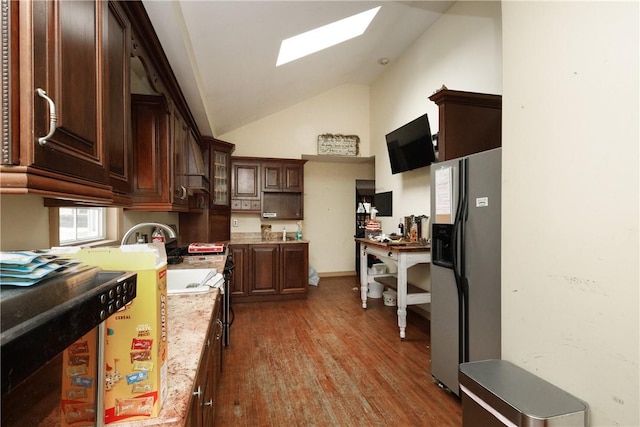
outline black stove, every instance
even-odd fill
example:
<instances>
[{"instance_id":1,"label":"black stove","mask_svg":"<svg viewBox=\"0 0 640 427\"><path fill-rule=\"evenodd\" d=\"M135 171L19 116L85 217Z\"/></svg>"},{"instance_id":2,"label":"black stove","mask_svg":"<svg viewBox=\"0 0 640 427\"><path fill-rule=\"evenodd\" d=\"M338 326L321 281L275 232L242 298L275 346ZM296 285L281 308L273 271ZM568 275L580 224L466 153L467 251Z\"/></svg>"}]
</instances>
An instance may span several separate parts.
<instances>
[{"instance_id":1,"label":"black stove","mask_svg":"<svg viewBox=\"0 0 640 427\"><path fill-rule=\"evenodd\" d=\"M230 283L234 267L234 263L232 255L228 250L228 245L223 245L221 251L219 246L215 248L216 250L212 252L201 251L197 252L189 251L190 246L184 247L178 247L171 249L167 248L167 264L179 264L183 262L186 257L201 257L204 259L210 256L226 255L226 259L223 274L224 278L223 297L223 344L226 348L229 344L230 338L230 328L233 322L234 315L231 303L231 298Z\"/></svg>"}]
</instances>

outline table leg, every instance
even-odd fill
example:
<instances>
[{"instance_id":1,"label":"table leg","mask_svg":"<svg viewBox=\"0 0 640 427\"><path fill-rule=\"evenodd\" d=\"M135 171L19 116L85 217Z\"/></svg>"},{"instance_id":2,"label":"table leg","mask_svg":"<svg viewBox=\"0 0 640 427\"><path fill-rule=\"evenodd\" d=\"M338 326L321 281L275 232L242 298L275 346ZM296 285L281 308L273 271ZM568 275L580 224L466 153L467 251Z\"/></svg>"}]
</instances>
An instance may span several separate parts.
<instances>
[{"instance_id":1,"label":"table leg","mask_svg":"<svg viewBox=\"0 0 640 427\"><path fill-rule=\"evenodd\" d=\"M405 338L407 311L405 306L404 308L398 307L397 313L398 319L398 324L400 332L400 338L403 339Z\"/></svg>"},{"instance_id":2,"label":"table leg","mask_svg":"<svg viewBox=\"0 0 640 427\"><path fill-rule=\"evenodd\" d=\"M367 259L367 255L363 245L361 245L360 256L360 270L361 298L363 310L367 308L368 284L368 276Z\"/></svg>"},{"instance_id":3,"label":"table leg","mask_svg":"<svg viewBox=\"0 0 640 427\"><path fill-rule=\"evenodd\" d=\"M400 338L404 340L405 336L407 311L407 261L405 255L401 253L398 256L397 264L398 268L397 273L397 310L398 324L400 332Z\"/></svg>"}]
</instances>

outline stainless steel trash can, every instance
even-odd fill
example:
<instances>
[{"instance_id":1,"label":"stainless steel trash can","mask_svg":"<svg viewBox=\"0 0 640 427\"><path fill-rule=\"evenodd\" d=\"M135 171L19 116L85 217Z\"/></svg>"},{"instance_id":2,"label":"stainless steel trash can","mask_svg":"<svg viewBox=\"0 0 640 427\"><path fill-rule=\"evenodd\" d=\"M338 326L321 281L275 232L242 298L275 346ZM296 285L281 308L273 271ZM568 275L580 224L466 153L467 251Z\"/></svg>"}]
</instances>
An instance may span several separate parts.
<instances>
[{"instance_id":1,"label":"stainless steel trash can","mask_svg":"<svg viewBox=\"0 0 640 427\"><path fill-rule=\"evenodd\" d=\"M505 360L485 360L460 364L459 370L459 381L461 394L463 418L463 427L551 427L555 426L572 427L587 427L588 405L565 391L517 366Z\"/></svg>"}]
</instances>

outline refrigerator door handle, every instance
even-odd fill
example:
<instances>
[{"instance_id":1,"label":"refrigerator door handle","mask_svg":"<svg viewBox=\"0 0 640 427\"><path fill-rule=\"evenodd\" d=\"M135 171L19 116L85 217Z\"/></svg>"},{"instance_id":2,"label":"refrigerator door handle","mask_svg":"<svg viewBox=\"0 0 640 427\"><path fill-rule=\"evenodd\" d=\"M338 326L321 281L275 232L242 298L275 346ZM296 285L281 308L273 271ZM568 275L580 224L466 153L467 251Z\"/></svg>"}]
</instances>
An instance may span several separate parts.
<instances>
[{"instance_id":1,"label":"refrigerator door handle","mask_svg":"<svg viewBox=\"0 0 640 427\"><path fill-rule=\"evenodd\" d=\"M464 158L461 162L460 168L461 172L460 186L464 195L462 199L460 220L461 224L460 243L461 247L460 254L460 308L461 320L460 324L461 336L461 362L465 362L469 361L469 317L468 306L469 296L468 279L466 275L466 255L465 251L466 229L466 223L469 213L469 158Z\"/></svg>"},{"instance_id":2,"label":"refrigerator door handle","mask_svg":"<svg viewBox=\"0 0 640 427\"><path fill-rule=\"evenodd\" d=\"M464 248L462 239L464 231L463 215L464 211L464 203L466 195L463 185L463 162L462 158L459 162L458 196L458 201L455 214L451 240L452 250L452 261L455 280L459 293L461 289L461 278L464 272L464 266L462 261L464 260L463 253Z\"/></svg>"},{"instance_id":3,"label":"refrigerator door handle","mask_svg":"<svg viewBox=\"0 0 640 427\"><path fill-rule=\"evenodd\" d=\"M458 201L452 234L452 249L453 253L452 258L454 278L456 284L458 299L458 313L461 315L458 323L458 335L462 340L465 335L464 315L465 309L464 276L464 215L465 209L464 209L466 194L464 186L464 160L460 159L458 169L459 173L458 186ZM465 360L465 345L461 343L458 347L458 358L460 364Z\"/></svg>"}]
</instances>

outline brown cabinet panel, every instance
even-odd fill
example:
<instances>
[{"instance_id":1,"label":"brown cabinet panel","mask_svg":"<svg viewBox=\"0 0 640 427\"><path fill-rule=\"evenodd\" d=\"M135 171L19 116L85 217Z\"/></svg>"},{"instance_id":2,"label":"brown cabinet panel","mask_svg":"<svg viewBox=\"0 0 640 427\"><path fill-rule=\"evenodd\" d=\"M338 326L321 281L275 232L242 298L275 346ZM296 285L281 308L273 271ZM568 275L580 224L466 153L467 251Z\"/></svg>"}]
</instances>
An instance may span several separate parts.
<instances>
[{"instance_id":1,"label":"brown cabinet panel","mask_svg":"<svg viewBox=\"0 0 640 427\"><path fill-rule=\"evenodd\" d=\"M211 401L209 418L204 420L203 425L206 426L210 426L214 425L216 406L220 380L222 373L222 360L223 356L222 349L223 345L222 338L223 333L222 312L222 295L220 294L217 299L216 303L214 332L212 339L211 360L211 375L210 382L212 386L210 389L211 392L210 397Z\"/></svg>"},{"instance_id":2,"label":"brown cabinet panel","mask_svg":"<svg viewBox=\"0 0 640 427\"><path fill-rule=\"evenodd\" d=\"M209 233L208 242L215 242L226 241L230 240L230 212L226 211L228 212L212 213L208 214L209 222Z\"/></svg>"},{"instance_id":3,"label":"brown cabinet panel","mask_svg":"<svg viewBox=\"0 0 640 427\"><path fill-rule=\"evenodd\" d=\"M56 130L46 144L41 145L34 141L34 153L33 164L38 167L102 183L107 183L107 166L100 135L102 112L102 107L99 103L102 88L96 65L101 63L99 50L95 48L103 43L99 21L101 2L86 1L68 2L33 2L33 88L43 88L55 104L57 116ZM50 127L48 103L36 94L34 104L34 133L36 137L47 135Z\"/></svg>"},{"instance_id":4,"label":"brown cabinet panel","mask_svg":"<svg viewBox=\"0 0 640 427\"><path fill-rule=\"evenodd\" d=\"M279 265L278 261L279 257L279 245L249 245L249 251L250 265L249 270L250 274L249 279L249 295L274 295L278 293L279 287Z\"/></svg>"},{"instance_id":5,"label":"brown cabinet panel","mask_svg":"<svg viewBox=\"0 0 640 427\"><path fill-rule=\"evenodd\" d=\"M59 204L81 202L102 205L116 204L135 209L182 212L189 208L185 186L189 189L189 152L186 145L201 138L196 124L141 2L79 0L75 1L37 1L9 2L11 13L7 30L11 74L21 78L11 79L8 96L11 101L10 130L11 141L2 141L3 153L0 168L0 193L15 194L33 193L62 200ZM149 134L154 126L158 134L150 133L166 151L161 159L156 152L149 152L143 159L132 152L139 141L134 139L130 93L131 57L140 57L151 90L165 99L164 109L143 132ZM141 163L154 165L140 172L135 184L133 173ZM38 140L51 130L51 136L41 145ZM168 180L162 177L162 185L157 185L157 178L167 173ZM137 204L128 206L134 202L131 193L137 193ZM160 200L150 200L154 191Z\"/></svg>"},{"instance_id":6,"label":"brown cabinet panel","mask_svg":"<svg viewBox=\"0 0 640 427\"><path fill-rule=\"evenodd\" d=\"M229 286L232 298L248 296L248 285L247 287L249 262L248 253L248 245L229 244L229 250L232 256L235 265Z\"/></svg>"},{"instance_id":7,"label":"brown cabinet panel","mask_svg":"<svg viewBox=\"0 0 640 427\"><path fill-rule=\"evenodd\" d=\"M214 421L216 400L218 387L221 371L222 343L221 337L222 333L221 309L222 301L220 293L216 299L213 313L210 322L204 346L202 350L195 381L191 394L187 411L187 416L184 425L187 427L203 427L212 426Z\"/></svg>"},{"instance_id":8,"label":"brown cabinet panel","mask_svg":"<svg viewBox=\"0 0 640 427\"><path fill-rule=\"evenodd\" d=\"M245 162L232 162L232 199L258 200L260 197L260 164L256 162L255 163Z\"/></svg>"},{"instance_id":9,"label":"brown cabinet panel","mask_svg":"<svg viewBox=\"0 0 640 427\"><path fill-rule=\"evenodd\" d=\"M185 151L189 131L178 112L171 112L164 96L132 94L132 132L134 143L132 191L132 209L155 211L166 211L187 212L189 207L189 201L186 185L186 164Z\"/></svg>"},{"instance_id":10,"label":"brown cabinet panel","mask_svg":"<svg viewBox=\"0 0 640 427\"><path fill-rule=\"evenodd\" d=\"M261 212L263 217L281 219L303 219L304 166L305 160L267 158L249 157L237 157L232 159L232 191L231 210L239 212Z\"/></svg>"},{"instance_id":11,"label":"brown cabinet panel","mask_svg":"<svg viewBox=\"0 0 640 427\"><path fill-rule=\"evenodd\" d=\"M308 243L304 242L295 243L243 244L230 244L229 250L232 255L235 265L230 284L231 295L235 302L249 302L306 298L308 290Z\"/></svg>"},{"instance_id":12,"label":"brown cabinet panel","mask_svg":"<svg viewBox=\"0 0 640 427\"><path fill-rule=\"evenodd\" d=\"M133 205L150 205L156 203L168 202L170 198L169 185L169 170L167 166L169 153L168 147L169 117L165 97L158 95L143 95L133 94L132 99L132 133L134 142L133 158L134 174L132 184Z\"/></svg>"},{"instance_id":13,"label":"brown cabinet panel","mask_svg":"<svg viewBox=\"0 0 640 427\"><path fill-rule=\"evenodd\" d=\"M306 293L308 285L308 244L304 243L297 243L295 244L284 244L280 245L281 267L280 294L286 295L287 294Z\"/></svg>"},{"instance_id":14,"label":"brown cabinet panel","mask_svg":"<svg viewBox=\"0 0 640 427\"><path fill-rule=\"evenodd\" d=\"M281 191L283 178L282 177L282 165L279 163L262 163L262 191Z\"/></svg>"},{"instance_id":15,"label":"brown cabinet panel","mask_svg":"<svg viewBox=\"0 0 640 427\"><path fill-rule=\"evenodd\" d=\"M131 140L129 132L130 102L129 94L131 25L120 5L114 2L108 2L107 32L108 36L103 41L106 58L104 78L104 109L107 113L104 117L103 131L106 145L108 148L109 182L114 192L126 194L128 196L131 191Z\"/></svg>"},{"instance_id":16,"label":"brown cabinet panel","mask_svg":"<svg viewBox=\"0 0 640 427\"><path fill-rule=\"evenodd\" d=\"M12 53L6 57L11 61L10 68L16 79L11 82L10 90L17 89L19 79L19 93L9 93L13 102L8 121L11 125L11 141L3 141L1 192L19 194L31 192L49 197L109 205L114 199L111 185L116 184L115 191L127 190L127 170L117 158L124 159L128 125L124 107L128 104L125 60L128 56L128 40L129 22L117 5L99 1L37 1L11 3L12 15L7 33ZM52 135L40 143L39 139L48 135L51 129ZM113 167L114 183L109 171Z\"/></svg>"},{"instance_id":17,"label":"brown cabinet panel","mask_svg":"<svg viewBox=\"0 0 640 427\"><path fill-rule=\"evenodd\" d=\"M173 117L173 139L170 141L171 145L171 150L170 152L173 156L173 162L168 165L172 171L173 184L172 187L173 194L172 203L177 206L188 208L187 171L188 164L187 153L187 145L189 142L189 128L178 111L174 110L172 115Z\"/></svg>"},{"instance_id":18,"label":"brown cabinet panel","mask_svg":"<svg viewBox=\"0 0 640 427\"><path fill-rule=\"evenodd\" d=\"M282 191L289 192L298 192L302 193L304 186L303 182L304 178L303 165L299 164L293 164L285 163L283 166L283 186Z\"/></svg>"},{"instance_id":19,"label":"brown cabinet panel","mask_svg":"<svg viewBox=\"0 0 640 427\"><path fill-rule=\"evenodd\" d=\"M299 161L282 162L271 160L263 160L261 165L262 171L262 191L267 192L303 192L303 164Z\"/></svg>"},{"instance_id":20,"label":"brown cabinet panel","mask_svg":"<svg viewBox=\"0 0 640 427\"><path fill-rule=\"evenodd\" d=\"M501 146L501 113L502 97L498 95L458 91L443 89L428 97L439 106L438 161L444 161L499 147Z\"/></svg>"},{"instance_id":21,"label":"brown cabinet panel","mask_svg":"<svg viewBox=\"0 0 640 427\"><path fill-rule=\"evenodd\" d=\"M261 179L261 168L259 162L243 161L231 161L231 210L245 212L260 212L261 204L261 189L260 185Z\"/></svg>"}]
</instances>

